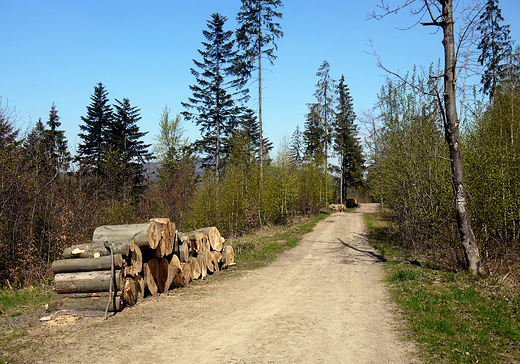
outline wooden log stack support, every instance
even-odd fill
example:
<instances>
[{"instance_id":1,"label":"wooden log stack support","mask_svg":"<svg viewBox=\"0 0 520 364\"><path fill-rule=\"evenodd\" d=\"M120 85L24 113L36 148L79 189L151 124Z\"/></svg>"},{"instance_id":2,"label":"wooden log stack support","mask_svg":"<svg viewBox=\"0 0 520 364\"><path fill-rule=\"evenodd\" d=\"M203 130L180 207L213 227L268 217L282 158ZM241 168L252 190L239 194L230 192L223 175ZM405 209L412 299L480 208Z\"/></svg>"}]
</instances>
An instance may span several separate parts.
<instances>
[{"instance_id":1,"label":"wooden log stack support","mask_svg":"<svg viewBox=\"0 0 520 364\"><path fill-rule=\"evenodd\" d=\"M52 262L52 269L55 274L55 283L56 293L52 296L50 309L99 310L105 310L107 306L109 311L116 312L133 305L148 295L155 296L173 289L186 286L192 280L205 279L210 275L235 264L233 246L224 245L225 241L216 227L208 227L185 233L176 231L175 224L167 218L155 218L146 223L121 225L105 225L95 229L91 242L72 246L64 250L63 259Z\"/></svg>"}]
</instances>

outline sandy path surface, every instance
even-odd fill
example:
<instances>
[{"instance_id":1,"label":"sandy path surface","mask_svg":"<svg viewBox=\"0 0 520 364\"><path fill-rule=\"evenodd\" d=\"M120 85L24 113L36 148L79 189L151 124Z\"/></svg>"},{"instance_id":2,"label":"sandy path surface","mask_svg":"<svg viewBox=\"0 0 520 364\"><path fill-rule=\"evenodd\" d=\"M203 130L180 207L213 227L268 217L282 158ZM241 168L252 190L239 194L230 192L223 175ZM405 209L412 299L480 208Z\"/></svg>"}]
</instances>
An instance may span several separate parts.
<instances>
[{"instance_id":1,"label":"sandy path surface","mask_svg":"<svg viewBox=\"0 0 520 364\"><path fill-rule=\"evenodd\" d=\"M45 348L38 362L45 363L167 363L408 363L413 362L413 345L401 342L398 333L399 319L382 279L381 258L366 242L366 232L363 222L363 212L372 212L376 205L367 204L352 213L336 213L319 223L313 231L305 236L299 246L284 253L270 266L252 271L232 279L225 279L154 299L148 299L108 320L81 327L65 336L64 342Z\"/></svg>"}]
</instances>

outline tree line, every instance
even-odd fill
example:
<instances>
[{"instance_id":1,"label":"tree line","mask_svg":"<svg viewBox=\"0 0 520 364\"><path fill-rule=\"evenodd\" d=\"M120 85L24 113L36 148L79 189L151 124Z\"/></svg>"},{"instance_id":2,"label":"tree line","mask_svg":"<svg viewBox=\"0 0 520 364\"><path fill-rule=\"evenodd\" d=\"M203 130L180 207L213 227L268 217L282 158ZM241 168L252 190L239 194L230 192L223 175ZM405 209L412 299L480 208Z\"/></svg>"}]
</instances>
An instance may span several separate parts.
<instances>
[{"instance_id":1,"label":"tree line","mask_svg":"<svg viewBox=\"0 0 520 364\"><path fill-rule=\"evenodd\" d=\"M315 106L310 106L304 132L295 131L291 140L283 142L277 153L273 155L273 145L263 132L262 99L264 60L274 66L277 48L276 40L283 36L280 23L282 3L278 0L243 0L237 15L238 28L234 31L226 28L227 18L219 13L211 14L198 52L200 59L193 60L191 96L179 106L184 110L174 114L166 104L161 113L153 145L146 144L143 139L147 132L139 129L140 109L127 98L111 99L104 83L96 84L80 124L79 142L75 156L70 153L57 108L53 103L47 121L40 121L25 133L19 128L16 109L0 99L0 284L21 286L51 278L50 263L59 257L65 247L88 240L94 228L101 225L141 222L157 216L169 217L180 229L189 230L214 224L229 237L270 224L285 223L295 216L314 213L331 201L337 201L362 185L362 156L354 119L353 102L343 76L338 85L330 78L323 80L319 70ZM200 138L192 142L185 137L183 122L192 122L200 128ZM251 96L247 84L258 83L258 110L249 107ZM329 162L333 154L341 160L337 165Z\"/></svg>"}]
</instances>

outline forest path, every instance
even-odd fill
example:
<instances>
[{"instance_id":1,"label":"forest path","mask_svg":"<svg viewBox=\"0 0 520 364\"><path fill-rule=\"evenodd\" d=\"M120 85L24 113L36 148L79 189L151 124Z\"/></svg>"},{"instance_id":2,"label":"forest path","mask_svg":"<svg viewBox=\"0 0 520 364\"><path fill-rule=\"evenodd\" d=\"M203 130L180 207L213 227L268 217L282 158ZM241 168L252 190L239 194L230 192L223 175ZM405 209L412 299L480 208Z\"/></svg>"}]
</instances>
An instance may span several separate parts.
<instances>
[{"instance_id":1,"label":"forest path","mask_svg":"<svg viewBox=\"0 0 520 364\"><path fill-rule=\"evenodd\" d=\"M401 322L384 283L381 263L383 259L367 242L363 213L376 211L377 205L365 204L352 213L334 213L318 224L312 232L306 235L297 247L285 252L273 263L267 267L247 272L232 279L223 279L191 287L181 293L177 292L154 299L148 299L106 321L100 320L97 325L79 326L75 332L65 335L60 344L47 345L38 362L45 363L148 363L271 363L409 363L414 361L414 346L400 340L398 330Z\"/></svg>"}]
</instances>

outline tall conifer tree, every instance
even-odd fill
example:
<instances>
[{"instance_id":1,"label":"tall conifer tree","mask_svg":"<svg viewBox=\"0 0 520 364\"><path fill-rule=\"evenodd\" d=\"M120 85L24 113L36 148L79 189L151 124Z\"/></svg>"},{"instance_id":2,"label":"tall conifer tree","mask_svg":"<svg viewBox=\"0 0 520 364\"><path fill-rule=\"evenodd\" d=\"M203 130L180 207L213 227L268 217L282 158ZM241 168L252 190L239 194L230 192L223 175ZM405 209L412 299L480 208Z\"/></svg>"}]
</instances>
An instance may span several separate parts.
<instances>
[{"instance_id":1,"label":"tall conifer tree","mask_svg":"<svg viewBox=\"0 0 520 364\"><path fill-rule=\"evenodd\" d=\"M481 53L478 59L479 63L484 67L484 72L482 76L482 89L484 93L489 95L491 100L494 96L498 81L503 74L506 67L506 63L509 59L512 52L512 43L509 35L510 33L509 25L501 25L504 20L501 14L498 0L488 0L485 8L480 18L480 22L477 28L482 33L482 38L478 46Z\"/></svg>"},{"instance_id":2,"label":"tall conifer tree","mask_svg":"<svg viewBox=\"0 0 520 364\"><path fill-rule=\"evenodd\" d=\"M319 79L316 85L316 91L314 95L317 101L317 111L320 116L323 130L324 166L324 175L328 176L329 165L328 164L328 159L329 155L328 148L332 141L332 124L334 113L334 104L335 82L330 75L330 66L329 64L325 59L316 74L319 78ZM326 203L328 206L328 183L325 184L325 197Z\"/></svg>"},{"instance_id":3,"label":"tall conifer tree","mask_svg":"<svg viewBox=\"0 0 520 364\"><path fill-rule=\"evenodd\" d=\"M182 113L186 120L190 120L200 127L202 138L194 143L205 155L205 165L213 165L218 182L223 158L229 147L229 137L238 123L238 117L242 110L236 103L247 96L247 89L241 89L244 83L244 79L238 75L237 64L237 55L234 48L233 31L224 31L224 25L228 18L216 12L207 23L209 29L202 32L207 41L202 43L204 50L198 50L203 59L201 63L193 59L196 69L192 67L191 72L196 77L196 84L189 87L194 94L187 102L182 104L187 110Z\"/></svg>"},{"instance_id":4,"label":"tall conifer tree","mask_svg":"<svg viewBox=\"0 0 520 364\"><path fill-rule=\"evenodd\" d=\"M151 154L148 152L149 144L145 144L142 139L148 132L141 132L137 124L141 118L139 109L135 106L131 106L130 102L128 98L124 98L123 101L116 99L114 106L115 112L111 121L107 127L106 132L106 137L107 153L111 153L112 156L111 161L116 163L120 168L117 173L122 184L131 186L135 189L139 189L144 179L144 164L151 158Z\"/></svg>"},{"instance_id":5,"label":"tall conifer tree","mask_svg":"<svg viewBox=\"0 0 520 364\"><path fill-rule=\"evenodd\" d=\"M82 132L78 135L82 140L78 146L78 153L77 160L83 170L91 170L99 176L103 176L104 155L104 151L106 147L105 138L105 134L108 126L112 121L113 115L111 106L108 97L108 93L102 83L98 83L94 90L94 94L91 97L91 103L87 108L87 115L81 117L84 124L79 126Z\"/></svg>"},{"instance_id":6,"label":"tall conifer tree","mask_svg":"<svg viewBox=\"0 0 520 364\"><path fill-rule=\"evenodd\" d=\"M304 138L303 134L300 130L299 126L297 125L295 130L291 138L289 149L289 155L291 164L297 168L300 169L302 166L304 158Z\"/></svg>"},{"instance_id":7,"label":"tall conifer tree","mask_svg":"<svg viewBox=\"0 0 520 364\"><path fill-rule=\"evenodd\" d=\"M362 174L364 161L361 146L357 137L357 127L354 123L356 116L353 107L353 100L343 75L342 74L337 89L337 110L335 115L334 132L334 148L338 155L340 160L340 203L343 203L343 199L346 195L348 187L356 187L360 185L362 180Z\"/></svg>"},{"instance_id":8,"label":"tall conifer tree","mask_svg":"<svg viewBox=\"0 0 520 364\"><path fill-rule=\"evenodd\" d=\"M49 119L47 122L48 129L44 133L48 159L53 172L65 172L68 168L71 157L68 148L68 143L64 134L64 131L58 129L61 125L60 118L53 102L49 115Z\"/></svg>"},{"instance_id":9,"label":"tall conifer tree","mask_svg":"<svg viewBox=\"0 0 520 364\"><path fill-rule=\"evenodd\" d=\"M250 71L257 70L258 74L258 102L259 138L260 142L259 147L260 173L262 174L264 152L263 139L262 86L262 58L265 56L272 66L276 58L274 51L278 49L275 40L284 36L280 25L276 20L282 18L282 13L276 9L283 7L281 0L242 0L242 5L237 16L237 20L239 27L237 31L237 39L240 47L244 52Z\"/></svg>"},{"instance_id":10,"label":"tall conifer tree","mask_svg":"<svg viewBox=\"0 0 520 364\"><path fill-rule=\"evenodd\" d=\"M306 157L321 165L324 161L325 157L325 147L324 143L325 139L325 130L323 126L322 118L319 111L319 104L315 103L308 104L309 112L306 116L305 129L303 133L303 136L305 144L305 153Z\"/></svg>"}]
</instances>

